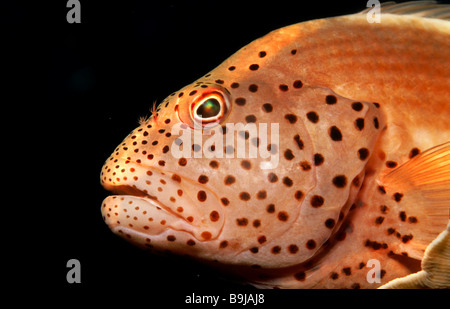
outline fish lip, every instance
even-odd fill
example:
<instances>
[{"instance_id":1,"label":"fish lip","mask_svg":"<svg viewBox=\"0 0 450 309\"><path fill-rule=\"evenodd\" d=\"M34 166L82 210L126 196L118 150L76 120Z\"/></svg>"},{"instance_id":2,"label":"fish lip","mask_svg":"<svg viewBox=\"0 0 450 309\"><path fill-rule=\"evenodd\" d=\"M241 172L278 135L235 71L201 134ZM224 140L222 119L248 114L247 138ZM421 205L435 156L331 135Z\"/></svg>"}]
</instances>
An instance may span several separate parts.
<instances>
[{"instance_id":1,"label":"fish lip","mask_svg":"<svg viewBox=\"0 0 450 309\"><path fill-rule=\"evenodd\" d=\"M169 207L158 200L157 196L150 194L146 189L142 189L135 185L128 184L127 181L124 184L114 185L110 183L105 183L102 179L101 184L105 189L113 194L107 197L112 197L117 196L124 197L128 196L135 197L139 197L147 203L155 207L159 210L162 210L169 214L173 215L189 223L187 220L175 212ZM123 159L118 160L119 163L126 163L129 165L137 165L141 169L151 170L159 174L164 175L166 174L153 166L148 166L137 162L121 158Z\"/></svg>"},{"instance_id":2,"label":"fish lip","mask_svg":"<svg viewBox=\"0 0 450 309\"><path fill-rule=\"evenodd\" d=\"M128 158L120 158L115 163L119 165L126 165L128 170L134 169L134 174L140 175L139 178L140 182L133 181L133 177L127 177L126 180L120 180L116 178L117 181L112 180L113 176L108 182L105 178L101 179L101 185L107 190L113 193L105 199L116 197L130 197L137 198L153 207L163 211L169 216L180 221L176 226L166 226L172 230L189 233L200 241L211 241L216 239L221 235L224 225L224 211L219 199L211 189L200 183L187 177L181 176L174 172L147 165L133 161ZM157 195L153 195L154 192L149 192L148 187L143 184L141 178L145 178L146 174L160 179L164 179L177 189L181 189L186 192L193 188L197 190L201 189L211 194L212 204L220 215L220 220L211 226L204 222L206 217L210 217L210 214L202 213L204 206L200 204L194 197L183 193L185 206L201 217L201 221L195 220L191 221L186 211L182 213L178 213L175 209L167 205L169 203L173 206L169 201L165 202L160 200ZM177 176L182 180L174 180L173 175ZM202 235L206 230L208 237Z\"/></svg>"}]
</instances>

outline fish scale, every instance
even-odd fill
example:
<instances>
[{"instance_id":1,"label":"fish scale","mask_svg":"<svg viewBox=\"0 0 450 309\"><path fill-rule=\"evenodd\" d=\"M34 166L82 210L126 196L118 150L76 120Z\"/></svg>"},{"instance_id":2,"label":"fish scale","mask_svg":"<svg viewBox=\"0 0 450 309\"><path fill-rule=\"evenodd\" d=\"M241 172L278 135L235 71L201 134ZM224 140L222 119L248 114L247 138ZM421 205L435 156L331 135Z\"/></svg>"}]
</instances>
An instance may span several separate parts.
<instances>
[{"instance_id":1,"label":"fish scale","mask_svg":"<svg viewBox=\"0 0 450 309\"><path fill-rule=\"evenodd\" d=\"M444 229L448 221L448 201L450 197L450 128L446 120L450 117L447 99L450 82L448 78L449 22L415 15L383 14L383 23L368 24L365 13L300 23L276 30L242 48L212 71L166 98L123 142L105 163L101 175L101 184L118 195L106 198L101 209L105 221L113 231L138 246L193 257L213 264L258 286L291 288L322 287L371 288L416 271L427 245ZM368 260L377 260L382 266L375 284L366 279Z\"/></svg>"}]
</instances>

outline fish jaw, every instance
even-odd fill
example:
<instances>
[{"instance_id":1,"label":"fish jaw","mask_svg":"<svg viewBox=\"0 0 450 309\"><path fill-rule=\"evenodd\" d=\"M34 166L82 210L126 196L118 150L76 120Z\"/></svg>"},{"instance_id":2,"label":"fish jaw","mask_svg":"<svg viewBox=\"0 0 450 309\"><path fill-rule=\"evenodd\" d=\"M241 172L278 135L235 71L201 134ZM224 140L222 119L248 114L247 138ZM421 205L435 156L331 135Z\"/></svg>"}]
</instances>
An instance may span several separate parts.
<instances>
[{"instance_id":1,"label":"fish jaw","mask_svg":"<svg viewBox=\"0 0 450 309\"><path fill-rule=\"evenodd\" d=\"M213 192L206 187L191 180L168 171L162 171L155 167L147 166L126 160L119 160L116 165L121 172L120 178L102 178L102 184L104 188L117 194L108 197L104 200L101 209L102 215L106 224L115 233L138 246L163 250L168 249L175 253L189 254L195 244L200 243L211 243L219 237L224 224L224 215L220 202Z\"/></svg>"}]
</instances>

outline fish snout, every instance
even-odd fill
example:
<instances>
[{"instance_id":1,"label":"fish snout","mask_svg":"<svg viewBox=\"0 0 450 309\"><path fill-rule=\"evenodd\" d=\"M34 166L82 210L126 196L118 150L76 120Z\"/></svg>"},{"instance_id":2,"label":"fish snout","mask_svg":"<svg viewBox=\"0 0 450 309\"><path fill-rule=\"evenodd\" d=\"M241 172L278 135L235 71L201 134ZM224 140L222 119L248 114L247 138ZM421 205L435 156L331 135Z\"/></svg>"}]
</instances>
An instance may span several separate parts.
<instances>
[{"instance_id":1,"label":"fish snout","mask_svg":"<svg viewBox=\"0 0 450 309\"><path fill-rule=\"evenodd\" d=\"M224 222L224 214L219 200L212 191L205 186L177 174L133 162L121 160L115 163L113 167L104 167L101 182L104 188L116 194L104 199L101 209L102 215L106 223L113 232L138 245L151 246L158 249L168 248L172 249L177 240L183 240L185 246L190 246L194 243L214 240L220 235Z\"/></svg>"}]
</instances>

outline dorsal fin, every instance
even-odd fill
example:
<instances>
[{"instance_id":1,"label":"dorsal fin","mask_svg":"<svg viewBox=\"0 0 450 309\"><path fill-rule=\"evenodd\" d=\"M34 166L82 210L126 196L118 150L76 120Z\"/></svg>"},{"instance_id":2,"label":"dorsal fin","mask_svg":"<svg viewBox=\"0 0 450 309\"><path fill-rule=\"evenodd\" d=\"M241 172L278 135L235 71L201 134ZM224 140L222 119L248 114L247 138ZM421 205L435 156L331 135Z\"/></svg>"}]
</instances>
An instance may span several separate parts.
<instances>
[{"instance_id":1,"label":"dorsal fin","mask_svg":"<svg viewBox=\"0 0 450 309\"><path fill-rule=\"evenodd\" d=\"M401 3L397 3L390 1L389 2L381 3L381 13L384 14L409 15L413 15L428 18L432 18L445 20L450 21L450 5L446 4L439 4L434 1L413 1ZM367 8L358 14L365 14L369 12L373 8Z\"/></svg>"}]
</instances>

